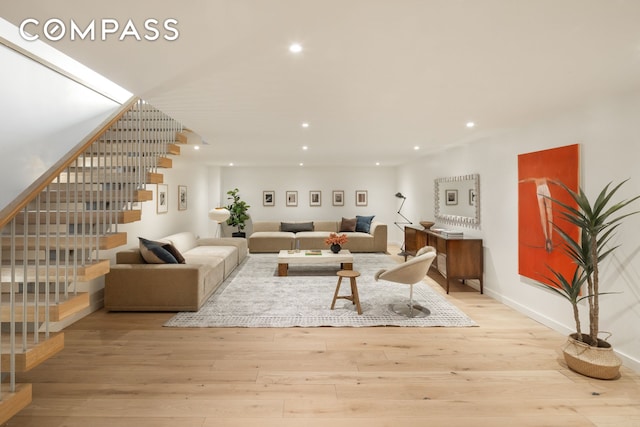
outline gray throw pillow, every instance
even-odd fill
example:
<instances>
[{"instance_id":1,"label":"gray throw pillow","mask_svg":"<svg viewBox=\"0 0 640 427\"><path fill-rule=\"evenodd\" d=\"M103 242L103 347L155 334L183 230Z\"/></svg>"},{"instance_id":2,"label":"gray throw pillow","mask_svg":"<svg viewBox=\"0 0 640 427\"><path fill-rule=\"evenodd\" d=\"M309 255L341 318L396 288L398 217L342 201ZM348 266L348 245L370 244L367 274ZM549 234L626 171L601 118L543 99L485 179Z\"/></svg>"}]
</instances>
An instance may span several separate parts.
<instances>
[{"instance_id":1,"label":"gray throw pillow","mask_svg":"<svg viewBox=\"0 0 640 427\"><path fill-rule=\"evenodd\" d=\"M295 233L303 231L313 231L314 227L313 222L290 223L281 222L280 230L284 232L291 232Z\"/></svg>"}]
</instances>

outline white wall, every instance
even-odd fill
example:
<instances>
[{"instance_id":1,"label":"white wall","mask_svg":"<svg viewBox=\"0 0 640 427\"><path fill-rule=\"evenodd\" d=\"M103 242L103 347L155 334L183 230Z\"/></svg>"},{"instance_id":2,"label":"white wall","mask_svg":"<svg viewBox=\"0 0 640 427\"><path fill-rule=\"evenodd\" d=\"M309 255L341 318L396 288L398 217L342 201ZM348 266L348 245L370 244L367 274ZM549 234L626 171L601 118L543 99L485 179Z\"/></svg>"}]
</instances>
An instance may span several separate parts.
<instances>
[{"instance_id":1,"label":"white wall","mask_svg":"<svg viewBox=\"0 0 640 427\"><path fill-rule=\"evenodd\" d=\"M4 208L61 158L75 147L100 124L119 108L120 104L64 76L5 46L0 44L0 91L2 98L0 105L0 123L2 130L0 145L3 155L0 159L0 209ZM0 37L38 55L58 67L91 82L100 90L108 88L114 94L115 85L41 41L26 42L19 37L15 26L0 18ZM121 90L119 94L122 100L127 99L130 94Z\"/></svg>"},{"instance_id":2,"label":"white wall","mask_svg":"<svg viewBox=\"0 0 640 427\"><path fill-rule=\"evenodd\" d=\"M577 143L581 144L582 185L591 199L610 181L618 182L631 177L618 197L627 198L640 193L640 123L637 114L640 109L640 93L605 101L548 118L498 136L488 137L474 141L465 146L434 154L398 168L398 181L408 198L407 204L413 217L433 218L433 179L441 177L474 173L480 173L481 230L465 230L466 234L483 236L485 249L485 293L563 333L570 333L574 327L569 304L563 299L530 283L518 275L517 182L517 155L529 152ZM640 239L640 214L624 222L613 243L622 245L605 265L602 274L602 287L607 291L623 291L622 295L603 296L601 300L601 330L615 333L610 340L627 365L640 372ZM431 204L419 206L409 201L428 200ZM640 209L640 203L636 203L636 209ZM586 322L586 307L583 311Z\"/></svg>"},{"instance_id":3,"label":"white wall","mask_svg":"<svg viewBox=\"0 0 640 427\"><path fill-rule=\"evenodd\" d=\"M4 207L13 200L34 181L87 136L112 113L118 108L118 104L55 72L1 45L0 46L0 90L4 102L0 103L1 126L3 134L0 140L0 148L4 154L0 158L0 180L3 184L0 188L0 209Z\"/></svg>"},{"instance_id":4,"label":"white wall","mask_svg":"<svg viewBox=\"0 0 640 427\"><path fill-rule=\"evenodd\" d=\"M395 168L385 167L362 167L358 168L330 167L290 167L270 168L223 167L221 175L221 200L216 201L223 205L228 204L226 191L238 187L240 196L251 206L249 213L254 221L269 220L276 221L299 220L339 220L343 217L355 217L355 215L375 215L375 220L387 223L390 241L394 235L393 224L400 201L393 195L400 190L396 185L396 175ZM298 191L298 207L287 207L285 203L285 191ZM355 206L355 194L356 190L366 190L368 194L368 206ZM332 205L332 190L343 190L345 195L344 206L338 207ZM265 207L262 203L263 191L275 191L275 207ZM321 191L321 207L309 207L309 191ZM396 241L402 237L395 236Z\"/></svg>"}]
</instances>

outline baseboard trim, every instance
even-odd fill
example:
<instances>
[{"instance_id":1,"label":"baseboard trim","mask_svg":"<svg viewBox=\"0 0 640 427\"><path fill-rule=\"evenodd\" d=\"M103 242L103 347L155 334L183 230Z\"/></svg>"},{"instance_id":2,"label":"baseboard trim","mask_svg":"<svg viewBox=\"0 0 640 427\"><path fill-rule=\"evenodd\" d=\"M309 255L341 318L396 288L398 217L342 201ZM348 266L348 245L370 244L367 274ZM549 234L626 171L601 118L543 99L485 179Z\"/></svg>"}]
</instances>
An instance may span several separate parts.
<instances>
[{"instance_id":1,"label":"baseboard trim","mask_svg":"<svg viewBox=\"0 0 640 427\"><path fill-rule=\"evenodd\" d=\"M484 292L486 295L508 306L534 320L554 330L567 336L575 331L574 329L564 324L558 322L511 299L496 293L485 287ZM614 352L618 355L623 362L624 366L640 374L640 360L634 358L614 348Z\"/></svg>"}]
</instances>

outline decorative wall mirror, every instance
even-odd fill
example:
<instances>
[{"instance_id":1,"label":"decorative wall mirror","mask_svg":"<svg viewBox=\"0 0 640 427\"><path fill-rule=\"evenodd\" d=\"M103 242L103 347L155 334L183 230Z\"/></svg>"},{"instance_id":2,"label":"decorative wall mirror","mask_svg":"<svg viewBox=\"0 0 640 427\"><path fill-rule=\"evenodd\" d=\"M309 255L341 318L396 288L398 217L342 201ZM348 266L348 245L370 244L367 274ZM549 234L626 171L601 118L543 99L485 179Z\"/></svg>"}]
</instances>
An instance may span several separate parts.
<instances>
[{"instance_id":1,"label":"decorative wall mirror","mask_svg":"<svg viewBox=\"0 0 640 427\"><path fill-rule=\"evenodd\" d=\"M479 174L467 175L435 179L435 218L457 225L478 226L480 222L480 209Z\"/></svg>"}]
</instances>

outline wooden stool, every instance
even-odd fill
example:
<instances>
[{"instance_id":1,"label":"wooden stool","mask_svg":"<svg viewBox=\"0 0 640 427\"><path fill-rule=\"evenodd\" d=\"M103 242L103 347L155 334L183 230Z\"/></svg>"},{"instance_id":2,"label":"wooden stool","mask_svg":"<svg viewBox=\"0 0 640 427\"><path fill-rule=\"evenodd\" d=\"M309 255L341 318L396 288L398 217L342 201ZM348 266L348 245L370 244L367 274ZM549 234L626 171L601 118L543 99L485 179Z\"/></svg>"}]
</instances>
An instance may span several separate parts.
<instances>
[{"instance_id":1,"label":"wooden stool","mask_svg":"<svg viewBox=\"0 0 640 427\"><path fill-rule=\"evenodd\" d=\"M351 301L356 306L358 314L361 315L362 314L356 281L356 279L360 274L359 272L352 270L341 270L337 272L337 276L339 277L333 299L331 307L332 311L333 310L337 299L346 299ZM342 296L338 296L339 290L340 290L341 282L343 277L347 277L350 279L351 295Z\"/></svg>"}]
</instances>

